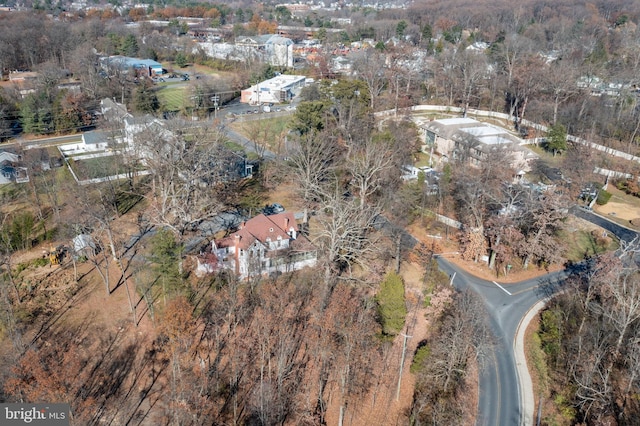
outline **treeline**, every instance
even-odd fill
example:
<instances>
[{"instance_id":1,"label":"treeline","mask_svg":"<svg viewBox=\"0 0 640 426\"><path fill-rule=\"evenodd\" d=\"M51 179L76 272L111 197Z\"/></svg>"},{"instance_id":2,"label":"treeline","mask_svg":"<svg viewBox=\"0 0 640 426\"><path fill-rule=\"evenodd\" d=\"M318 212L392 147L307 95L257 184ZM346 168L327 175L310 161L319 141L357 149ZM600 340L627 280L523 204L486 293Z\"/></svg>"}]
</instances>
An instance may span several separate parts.
<instances>
[{"instance_id":1,"label":"treeline","mask_svg":"<svg viewBox=\"0 0 640 426\"><path fill-rule=\"evenodd\" d=\"M551 301L540 317L539 341L544 352L549 379L542 382L542 389L556 404L563 422L574 422L597 425L601 424L634 425L640 416L640 405L637 397L640 383L640 277L633 260L637 250L634 246L621 251L618 256L604 255L589 262L584 271L569 279L569 289ZM555 423L548 413L543 412L543 422Z\"/></svg>"}]
</instances>

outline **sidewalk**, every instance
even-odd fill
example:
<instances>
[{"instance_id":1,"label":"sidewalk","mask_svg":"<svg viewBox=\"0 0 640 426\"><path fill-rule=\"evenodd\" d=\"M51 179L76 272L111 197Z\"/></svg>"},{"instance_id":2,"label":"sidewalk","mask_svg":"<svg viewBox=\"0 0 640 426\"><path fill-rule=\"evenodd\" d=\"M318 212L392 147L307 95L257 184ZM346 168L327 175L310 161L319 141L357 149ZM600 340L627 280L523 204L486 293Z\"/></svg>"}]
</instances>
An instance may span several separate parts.
<instances>
[{"instance_id":1,"label":"sidewalk","mask_svg":"<svg viewBox=\"0 0 640 426\"><path fill-rule=\"evenodd\" d=\"M524 342L526 331L530 322L545 306L547 300L543 300L536 303L526 314L522 319L518 326L514 343L514 355L517 374L519 378L520 387L521 413L520 425L527 426L534 424L535 400L533 392L533 386L526 359Z\"/></svg>"}]
</instances>

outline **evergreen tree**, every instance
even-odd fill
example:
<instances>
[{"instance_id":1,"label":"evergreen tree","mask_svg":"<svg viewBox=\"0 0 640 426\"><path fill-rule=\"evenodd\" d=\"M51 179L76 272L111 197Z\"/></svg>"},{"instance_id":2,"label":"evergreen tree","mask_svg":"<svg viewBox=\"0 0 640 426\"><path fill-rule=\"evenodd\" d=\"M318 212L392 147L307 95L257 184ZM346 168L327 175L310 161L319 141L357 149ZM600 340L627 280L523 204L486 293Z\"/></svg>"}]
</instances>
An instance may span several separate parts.
<instances>
[{"instance_id":1,"label":"evergreen tree","mask_svg":"<svg viewBox=\"0 0 640 426\"><path fill-rule=\"evenodd\" d=\"M399 38L403 38L405 34L405 32L408 26L407 22L404 20L400 20L402 21L399 21L396 27L396 36Z\"/></svg>"},{"instance_id":2,"label":"evergreen tree","mask_svg":"<svg viewBox=\"0 0 640 426\"><path fill-rule=\"evenodd\" d=\"M130 34L125 37L123 41L121 50L123 55L131 57L137 57L139 49L136 37L132 34Z\"/></svg>"},{"instance_id":3,"label":"evergreen tree","mask_svg":"<svg viewBox=\"0 0 640 426\"><path fill-rule=\"evenodd\" d=\"M179 288L182 281L180 271L180 266L182 251L182 246L177 243L174 235L169 230L163 229L158 232L153 236L151 244L152 248L150 259L153 265L153 271L157 274L158 280L161 283L163 296L166 296Z\"/></svg>"},{"instance_id":4,"label":"evergreen tree","mask_svg":"<svg viewBox=\"0 0 640 426\"><path fill-rule=\"evenodd\" d=\"M389 336L393 336L399 333L404 326L407 311L405 303L404 292L404 282L400 275L393 273L389 273L381 284L380 289L376 297L376 301L378 305L378 309L379 319L383 328L383 334Z\"/></svg>"},{"instance_id":5,"label":"evergreen tree","mask_svg":"<svg viewBox=\"0 0 640 426\"><path fill-rule=\"evenodd\" d=\"M181 68L185 67L187 64L187 59L184 53L180 52L178 52L175 57L174 61L178 67L179 66Z\"/></svg>"},{"instance_id":6,"label":"evergreen tree","mask_svg":"<svg viewBox=\"0 0 640 426\"><path fill-rule=\"evenodd\" d=\"M547 149L551 150L554 156L559 152L565 151L567 148L567 135L566 128L561 124L559 123L550 127L547 136Z\"/></svg>"},{"instance_id":7,"label":"evergreen tree","mask_svg":"<svg viewBox=\"0 0 640 426\"><path fill-rule=\"evenodd\" d=\"M156 94L154 92L149 86L145 85L140 85L137 89L134 95L134 109L139 112L148 113L153 113L159 110L160 104Z\"/></svg>"}]
</instances>

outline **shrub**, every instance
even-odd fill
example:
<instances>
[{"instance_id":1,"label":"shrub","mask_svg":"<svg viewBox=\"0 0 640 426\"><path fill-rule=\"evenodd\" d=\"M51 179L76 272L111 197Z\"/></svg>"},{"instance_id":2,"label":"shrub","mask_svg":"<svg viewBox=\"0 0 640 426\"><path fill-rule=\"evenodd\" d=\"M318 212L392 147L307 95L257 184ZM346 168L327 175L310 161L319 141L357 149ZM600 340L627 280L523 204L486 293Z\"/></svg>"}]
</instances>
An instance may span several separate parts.
<instances>
[{"instance_id":1,"label":"shrub","mask_svg":"<svg viewBox=\"0 0 640 426\"><path fill-rule=\"evenodd\" d=\"M425 341L423 345L422 341L415 353L412 363L410 367L410 372L413 374L417 374L421 369L426 360L430 354L430 348Z\"/></svg>"},{"instance_id":2,"label":"shrub","mask_svg":"<svg viewBox=\"0 0 640 426\"><path fill-rule=\"evenodd\" d=\"M49 259L47 258L37 258L31 261L31 265L35 267L40 267L47 266L49 263Z\"/></svg>"},{"instance_id":3,"label":"shrub","mask_svg":"<svg viewBox=\"0 0 640 426\"><path fill-rule=\"evenodd\" d=\"M607 204L610 199L612 195L612 194L605 190L601 190L598 192L598 196L596 202L599 205L603 205Z\"/></svg>"},{"instance_id":4,"label":"shrub","mask_svg":"<svg viewBox=\"0 0 640 426\"><path fill-rule=\"evenodd\" d=\"M378 307L378 317L383 329L383 334L387 336L395 336L402 330L407 312L404 296L404 283L400 275L393 273L389 273L381 284L379 292L376 296L376 300Z\"/></svg>"}]
</instances>

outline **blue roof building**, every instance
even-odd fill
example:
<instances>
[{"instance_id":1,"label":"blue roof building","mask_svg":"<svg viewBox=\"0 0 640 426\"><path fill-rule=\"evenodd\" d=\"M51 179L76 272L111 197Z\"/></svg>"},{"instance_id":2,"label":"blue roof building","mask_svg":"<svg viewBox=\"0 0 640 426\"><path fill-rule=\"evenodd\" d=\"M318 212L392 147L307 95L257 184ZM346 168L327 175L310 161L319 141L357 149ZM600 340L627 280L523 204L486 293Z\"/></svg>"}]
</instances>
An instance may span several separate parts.
<instances>
[{"instance_id":1,"label":"blue roof building","mask_svg":"<svg viewBox=\"0 0 640 426\"><path fill-rule=\"evenodd\" d=\"M136 70L136 73L148 76L160 75L164 72L161 64L151 59L143 59L127 57L117 55L119 56L113 56L102 58L100 60L103 68L109 68L116 67L122 70L127 70L132 69Z\"/></svg>"}]
</instances>

